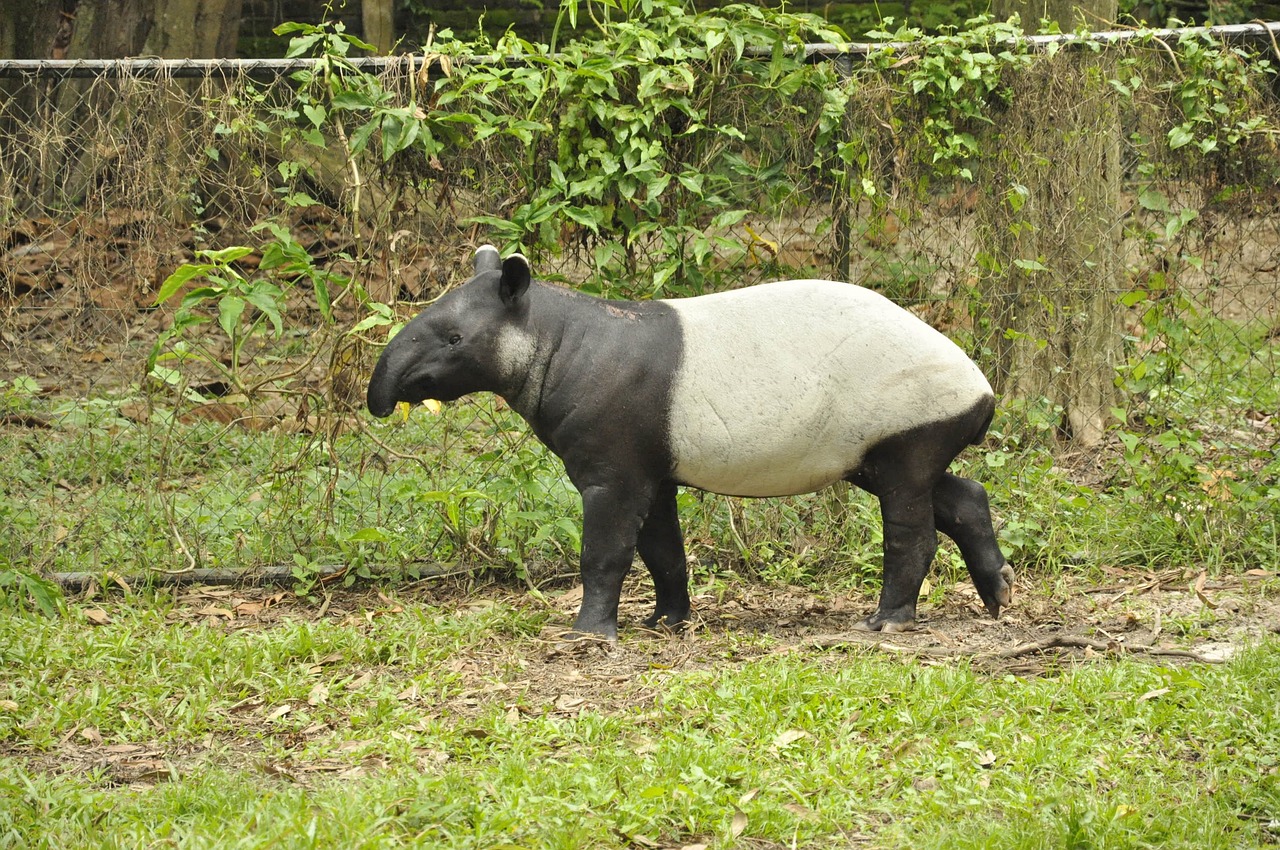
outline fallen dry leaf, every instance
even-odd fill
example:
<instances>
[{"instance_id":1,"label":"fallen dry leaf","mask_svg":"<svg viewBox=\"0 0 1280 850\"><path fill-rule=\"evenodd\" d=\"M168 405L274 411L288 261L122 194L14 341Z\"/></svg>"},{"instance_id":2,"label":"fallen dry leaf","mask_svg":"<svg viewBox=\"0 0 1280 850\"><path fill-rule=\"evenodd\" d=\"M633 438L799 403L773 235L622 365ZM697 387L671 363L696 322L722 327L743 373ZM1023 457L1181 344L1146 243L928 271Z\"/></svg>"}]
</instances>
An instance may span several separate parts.
<instances>
[{"instance_id":1,"label":"fallen dry leaf","mask_svg":"<svg viewBox=\"0 0 1280 850\"><path fill-rule=\"evenodd\" d=\"M790 729L780 733L773 739L772 746L775 749L781 749L802 738L806 737L808 733L801 730Z\"/></svg>"},{"instance_id":2,"label":"fallen dry leaf","mask_svg":"<svg viewBox=\"0 0 1280 850\"><path fill-rule=\"evenodd\" d=\"M0 711L6 711L11 712L19 710L19 705L16 701L8 699L0 700Z\"/></svg>"},{"instance_id":3,"label":"fallen dry leaf","mask_svg":"<svg viewBox=\"0 0 1280 850\"><path fill-rule=\"evenodd\" d=\"M555 606L559 609L571 611L576 611L582 600L583 592L583 587L579 584L554 598Z\"/></svg>"},{"instance_id":4,"label":"fallen dry leaf","mask_svg":"<svg viewBox=\"0 0 1280 850\"><path fill-rule=\"evenodd\" d=\"M207 616L222 617L228 620L234 620L236 616L234 612L230 609L213 605L207 605L202 608L197 610L195 614Z\"/></svg>"},{"instance_id":5,"label":"fallen dry leaf","mask_svg":"<svg viewBox=\"0 0 1280 850\"><path fill-rule=\"evenodd\" d=\"M797 803L784 803L783 808L804 819L812 819L816 817L816 813L807 807Z\"/></svg>"},{"instance_id":6,"label":"fallen dry leaf","mask_svg":"<svg viewBox=\"0 0 1280 850\"><path fill-rule=\"evenodd\" d=\"M1205 592L1205 584L1207 580L1207 572L1203 571L1198 575L1192 586L1192 590L1204 605L1212 610L1219 607L1218 603L1214 602Z\"/></svg>"},{"instance_id":7,"label":"fallen dry leaf","mask_svg":"<svg viewBox=\"0 0 1280 850\"><path fill-rule=\"evenodd\" d=\"M292 706L288 704L283 704L278 706L266 715L265 721L270 722L275 721L292 711Z\"/></svg>"},{"instance_id":8,"label":"fallen dry leaf","mask_svg":"<svg viewBox=\"0 0 1280 850\"><path fill-rule=\"evenodd\" d=\"M1164 695L1170 692L1170 688L1165 687L1148 691L1137 698L1138 702L1154 699Z\"/></svg>"},{"instance_id":9,"label":"fallen dry leaf","mask_svg":"<svg viewBox=\"0 0 1280 850\"><path fill-rule=\"evenodd\" d=\"M111 622L110 618L104 610L97 608L87 608L83 610L87 621L92 625L106 625Z\"/></svg>"},{"instance_id":10,"label":"fallen dry leaf","mask_svg":"<svg viewBox=\"0 0 1280 850\"><path fill-rule=\"evenodd\" d=\"M748 821L747 815L740 810L735 809L734 813L731 820L730 833L733 838L739 837L746 828Z\"/></svg>"},{"instance_id":11,"label":"fallen dry leaf","mask_svg":"<svg viewBox=\"0 0 1280 850\"><path fill-rule=\"evenodd\" d=\"M324 704L327 700L329 695L329 690L328 685L322 682L317 682L310 691L307 699L308 705L317 706Z\"/></svg>"}]
</instances>

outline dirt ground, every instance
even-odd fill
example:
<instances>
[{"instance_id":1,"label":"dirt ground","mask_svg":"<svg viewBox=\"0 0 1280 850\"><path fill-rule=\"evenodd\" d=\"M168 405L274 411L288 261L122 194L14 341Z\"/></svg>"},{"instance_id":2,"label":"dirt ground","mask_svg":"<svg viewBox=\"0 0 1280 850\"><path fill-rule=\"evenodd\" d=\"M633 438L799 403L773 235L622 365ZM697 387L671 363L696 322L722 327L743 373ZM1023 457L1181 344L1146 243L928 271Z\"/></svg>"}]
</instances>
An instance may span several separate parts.
<instances>
[{"instance_id":1,"label":"dirt ground","mask_svg":"<svg viewBox=\"0 0 1280 850\"><path fill-rule=\"evenodd\" d=\"M443 705L417 693L412 669L327 669L358 681L391 674L406 680L399 701L420 704L424 716L451 718L465 729L496 707L510 715L572 716L584 711L612 713L644 709L660 698L661 678L683 671L735 667L772 654L798 653L820 664L845 665L871 655L889 656L909 665L967 665L989 676L1055 676L1074 667L1123 657L1165 666L1221 663L1280 629L1280 575L1255 569L1244 576L1210 580L1190 572L1113 572L1097 583L1074 577L1020 584L1014 604L998 621L989 619L967 582L934 589L921 604L918 631L881 636L852 631L851 625L873 608L875 597L822 596L797 588L741 583L696 589L694 625L681 635L657 634L636 626L652 605L648 581L631 579L623 599L619 643L561 641L581 596L577 585L548 589L544 603L521 589L497 585L465 586L455 580L422 582L396 588L334 591L324 603L308 602L280 589L195 587L177 591L179 604L170 616L175 624L204 622L229 631L265 631L296 619L333 621L360 628L382 617L407 616L420 602L460 611L480 611L499 604L527 610L551 604L554 612L539 635L517 638L497 633L448 662L463 686ZM377 742L352 741L331 758L266 759L262 739L271 737L292 751L334 730L324 723L282 734L277 722L283 707L248 699L226 709L241 734L184 743L105 743L96 729L73 729L51 750L36 753L20 745L0 744L0 754L18 757L37 771L99 774L107 784L146 787L172 778L201 763L255 764L270 775L305 784L324 775L355 777L380 769ZM83 602L89 620L132 602L115 597ZM422 750L423 769L448 755Z\"/></svg>"}]
</instances>

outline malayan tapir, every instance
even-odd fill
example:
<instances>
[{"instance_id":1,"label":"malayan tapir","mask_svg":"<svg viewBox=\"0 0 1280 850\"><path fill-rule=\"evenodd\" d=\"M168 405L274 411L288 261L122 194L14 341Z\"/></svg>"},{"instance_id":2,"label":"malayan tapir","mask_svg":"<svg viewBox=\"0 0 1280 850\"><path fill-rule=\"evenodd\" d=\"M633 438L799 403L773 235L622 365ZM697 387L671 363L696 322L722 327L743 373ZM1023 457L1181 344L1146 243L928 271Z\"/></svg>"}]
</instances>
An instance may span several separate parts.
<instances>
[{"instance_id":1,"label":"malayan tapir","mask_svg":"<svg viewBox=\"0 0 1280 850\"><path fill-rule=\"evenodd\" d=\"M505 260L488 244L475 252L473 276L410 321L381 353L367 391L369 412L385 418L398 402L449 401L480 390L497 393L528 422L539 439L561 459L583 502L582 602L573 630L616 638L620 590L637 552L653 577L657 608L644 625L678 627L690 616L686 561L675 496L680 485L733 496L763 497L810 493L844 479L878 496L883 522L883 586L877 610L857 624L862 629L895 632L914 628L918 595L937 548L937 529L956 541L979 595L993 618L1010 603L1014 574L998 546L983 485L947 472L962 449L983 439L994 412L994 393L980 369L947 337L879 294L857 285L823 280L790 280L697 297L634 302L606 300L533 279L527 259L516 253Z\"/></svg>"}]
</instances>

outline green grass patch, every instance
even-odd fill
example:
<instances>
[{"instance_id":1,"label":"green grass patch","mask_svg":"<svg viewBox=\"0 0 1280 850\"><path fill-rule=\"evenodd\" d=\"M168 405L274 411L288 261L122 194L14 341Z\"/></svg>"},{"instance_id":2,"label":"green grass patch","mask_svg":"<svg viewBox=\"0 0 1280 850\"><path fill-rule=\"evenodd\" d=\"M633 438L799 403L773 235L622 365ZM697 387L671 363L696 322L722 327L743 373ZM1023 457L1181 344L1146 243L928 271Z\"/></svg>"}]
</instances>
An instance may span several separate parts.
<instances>
[{"instance_id":1,"label":"green grass patch","mask_svg":"<svg viewBox=\"0 0 1280 850\"><path fill-rule=\"evenodd\" d=\"M617 649L550 656L540 632L547 614L525 605L371 605L319 622L301 607L266 625L237 628L192 610L197 603L162 596L104 607L111 622L92 628L76 611L58 620L20 612L0 618L0 845L43 847L651 847L705 843L719 847L1247 847L1279 840L1280 643L1265 642L1224 665L1177 668L1108 660L1054 669L1033 680L972 669L963 662L931 667L866 651L770 654L771 638L708 632L690 642L629 637Z\"/></svg>"}]
</instances>

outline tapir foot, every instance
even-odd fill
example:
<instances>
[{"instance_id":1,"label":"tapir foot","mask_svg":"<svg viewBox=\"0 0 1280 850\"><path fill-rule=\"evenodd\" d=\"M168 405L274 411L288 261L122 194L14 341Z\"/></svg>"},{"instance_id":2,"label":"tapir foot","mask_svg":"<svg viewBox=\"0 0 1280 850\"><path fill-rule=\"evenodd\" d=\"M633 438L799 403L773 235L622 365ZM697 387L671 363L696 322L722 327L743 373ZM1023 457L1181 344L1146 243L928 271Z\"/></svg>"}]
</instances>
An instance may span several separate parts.
<instances>
[{"instance_id":1,"label":"tapir foot","mask_svg":"<svg viewBox=\"0 0 1280 850\"><path fill-rule=\"evenodd\" d=\"M668 611L659 609L642 621L642 626L647 629L677 633L683 630L688 621L688 611Z\"/></svg>"},{"instance_id":2,"label":"tapir foot","mask_svg":"<svg viewBox=\"0 0 1280 850\"><path fill-rule=\"evenodd\" d=\"M995 575L994 581L987 587L978 586L979 594L988 612L993 619L999 619L1002 609L1011 605L1015 578L1015 572L1009 564L1005 563Z\"/></svg>"},{"instance_id":3,"label":"tapir foot","mask_svg":"<svg viewBox=\"0 0 1280 850\"><path fill-rule=\"evenodd\" d=\"M604 648L616 646L618 642L617 637L610 638L600 634L585 632L576 629L572 629L558 634L555 642L558 646L558 652L575 652L588 650L594 646Z\"/></svg>"},{"instance_id":4,"label":"tapir foot","mask_svg":"<svg viewBox=\"0 0 1280 850\"><path fill-rule=\"evenodd\" d=\"M603 622L585 621L580 615L575 622L570 630L561 635L561 640L568 642L585 641L601 641L616 642L618 638L616 622Z\"/></svg>"},{"instance_id":5,"label":"tapir foot","mask_svg":"<svg viewBox=\"0 0 1280 850\"><path fill-rule=\"evenodd\" d=\"M892 634L909 632L917 630L917 625L913 615L885 615L877 612L854 624L853 628L860 631L879 632L886 634Z\"/></svg>"}]
</instances>

